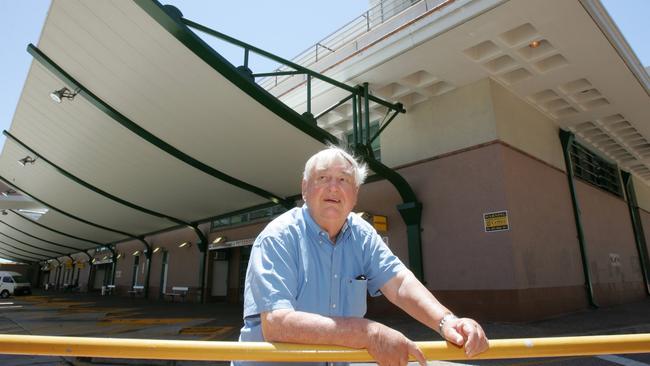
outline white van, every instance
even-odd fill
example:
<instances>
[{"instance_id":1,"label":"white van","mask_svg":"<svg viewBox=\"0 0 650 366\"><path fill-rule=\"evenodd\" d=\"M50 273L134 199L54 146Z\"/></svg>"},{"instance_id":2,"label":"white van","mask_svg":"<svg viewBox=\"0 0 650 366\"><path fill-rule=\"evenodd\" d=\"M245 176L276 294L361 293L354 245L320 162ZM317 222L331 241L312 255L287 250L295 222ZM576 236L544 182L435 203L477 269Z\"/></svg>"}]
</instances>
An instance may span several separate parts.
<instances>
[{"instance_id":1,"label":"white van","mask_svg":"<svg viewBox=\"0 0 650 366\"><path fill-rule=\"evenodd\" d=\"M6 271L0 271L0 298L6 298L12 295L22 294L29 295L31 294L31 286L29 282L25 277L20 274L16 272Z\"/></svg>"}]
</instances>

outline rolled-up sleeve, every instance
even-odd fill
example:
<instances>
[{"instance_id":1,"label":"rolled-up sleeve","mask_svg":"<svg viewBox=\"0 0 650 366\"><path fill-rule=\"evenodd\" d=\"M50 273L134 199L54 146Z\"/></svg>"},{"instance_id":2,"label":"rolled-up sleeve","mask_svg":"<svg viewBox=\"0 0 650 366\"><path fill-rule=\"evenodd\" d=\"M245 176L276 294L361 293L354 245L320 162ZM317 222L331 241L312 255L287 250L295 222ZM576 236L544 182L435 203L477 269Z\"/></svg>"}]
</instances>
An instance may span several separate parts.
<instances>
[{"instance_id":1,"label":"rolled-up sleeve","mask_svg":"<svg viewBox=\"0 0 650 366\"><path fill-rule=\"evenodd\" d=\"M247 317L278 309L295 309L297 286L297 265L295 259L295 255L290 247L280 237L268 236L256 240L252 249L246 278L247 288L251 293L249 298L253 300L245 304L244 316Z\"/></svg>"}]
</instances>

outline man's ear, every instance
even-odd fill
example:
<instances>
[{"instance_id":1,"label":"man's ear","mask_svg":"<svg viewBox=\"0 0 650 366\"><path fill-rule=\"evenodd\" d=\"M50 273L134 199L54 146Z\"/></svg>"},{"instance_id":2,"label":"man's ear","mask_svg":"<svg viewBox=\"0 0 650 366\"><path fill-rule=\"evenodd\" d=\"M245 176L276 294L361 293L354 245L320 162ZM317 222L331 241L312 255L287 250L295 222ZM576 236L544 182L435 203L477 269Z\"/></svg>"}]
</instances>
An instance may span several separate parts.
<instances>
[{"instance_id":1,"label":"man's ear","mask_svg":"<svg viewBox=\"0 0 650 366\"><path fill-rule=\"evenodd\" d=\"M303 179L302 181L301 179L301 186L302 198L305 203L306 201L306 197L307 183L308 182Z\"/></svg>"}]
</instances>

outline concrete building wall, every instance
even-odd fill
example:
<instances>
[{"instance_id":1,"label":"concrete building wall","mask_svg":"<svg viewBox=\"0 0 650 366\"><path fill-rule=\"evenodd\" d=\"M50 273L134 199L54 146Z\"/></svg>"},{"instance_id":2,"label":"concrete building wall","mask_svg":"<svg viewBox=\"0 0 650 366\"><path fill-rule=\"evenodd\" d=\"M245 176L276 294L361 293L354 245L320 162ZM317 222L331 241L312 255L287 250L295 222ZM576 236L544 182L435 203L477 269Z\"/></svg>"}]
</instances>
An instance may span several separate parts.
<instances>
[{"instance_id":1,"label":"concrete building wall","mask_svg":"<svg viewBox=\"0 0 650 366\"><path fill-rule=\"evenodd\" d=\"M580 205L591 274L597 302L602 305L626 302L644 297L643 282L639 264L639 259L629 214L626 202L621 198L601 190L576 179L576 187Z\"/></svg>"},{"instance_id":2,"label":"concrete building wall","mask_svg":"<svg viewBox=\"0 0 650 366\"><path fill-rule=\"evenodd\" d=\"M382 160L385 165L392 167L408 164L480 144L495 140L497 135L490 93L490 83L488 78L430 99L429 101L418 104L409 109L407 113L398 116L382 134L381 138Z\"/></svg>"},{"instance_id":3,"label":"concrete building wall","mask_svg":"<svg viewBox=\"0 0 650 366\"><path fill-rule=\"evenodd\" d=\"M532 106L511 93L498 83L490 79L489 83L495 118L498 139L547 163L563 171L566 170L559 136L559 129L557 125Z\"/></svg>"},{"instance_id":4,"label":"concrete building wall","mask_svg":"<svg viewBox=\"0 0 650 366\"><path fill-rule=\"evenodd\" d=\"M632 174L632 180L637 200L638 206L643 209L650 212L650 186L649 186L638 178Z\"/></svg>"}]
</instances>

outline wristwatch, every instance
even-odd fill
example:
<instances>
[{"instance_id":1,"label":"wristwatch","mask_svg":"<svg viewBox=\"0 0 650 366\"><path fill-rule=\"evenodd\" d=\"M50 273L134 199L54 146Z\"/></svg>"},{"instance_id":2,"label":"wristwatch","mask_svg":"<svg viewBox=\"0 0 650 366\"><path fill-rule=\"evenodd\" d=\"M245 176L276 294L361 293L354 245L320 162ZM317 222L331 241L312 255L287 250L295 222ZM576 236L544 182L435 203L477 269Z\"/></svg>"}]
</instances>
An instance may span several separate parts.
<instances>
[{"instance_id":1,"label":"wristwatch","mask_svg":"<svg viewBox=\"0 0 650 366\"><path fill-rule=\"evenodd\" d=\"M439 324L440 334L444 336L443 328L446 323L451 320L458 319L458 317L452 313L449 312L444 315Z\"/></svg>"}]
</instances>

